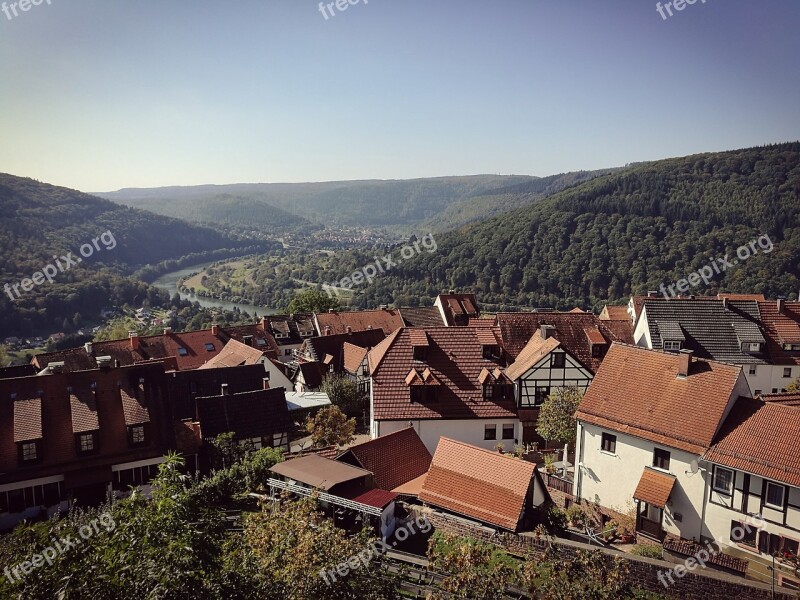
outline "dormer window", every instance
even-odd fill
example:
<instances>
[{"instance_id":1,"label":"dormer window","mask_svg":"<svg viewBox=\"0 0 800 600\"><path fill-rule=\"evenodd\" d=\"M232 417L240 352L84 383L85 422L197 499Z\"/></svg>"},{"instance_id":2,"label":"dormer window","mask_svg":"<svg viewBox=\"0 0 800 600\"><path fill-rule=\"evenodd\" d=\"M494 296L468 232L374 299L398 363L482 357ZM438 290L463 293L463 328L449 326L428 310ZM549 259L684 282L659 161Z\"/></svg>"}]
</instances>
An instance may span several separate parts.
<instances>
[{"instance_id":1,"label":"dormer window","mask_svg":"<svg viewBox=\"0 0 800 600\"><path fill-rule=\"evenodd\" d=\"M743 345L746 352L751 352L756 353L761 352L761 344L759 343L747 343Z\"/></svg>"},{"instance_id":2,"label":"dormer window","mask_svg":"<svg viewBox=\"0 0 800 600\"><path fill-rule=\"evenodd\" d=\"M204 347L205 347L205 350L209 352L213 352L215 349L215 347L213 343L206 343Z\"/></svg>"},{"instance_id":3,"label":"dormer window","mask_svg":"<svg viewBox=\"0 0 800 600\"><path fill-rule=\"evenodd\" d=\"M78 449L79 453L84 454L93 452L95 449L95 435L92 433L88 433L84 434L80 434L78 437Z\"/></svg>"},{"instance_id":4,"label":"dormer window","mask_svg":"<svg viewBox=\"0 0 800 600\"><path fill-rule=\"evenodd\" d=\"M678 352L682 349L681 346L682 345L680 341L664 341L663 350L673 352Z\"/></svg>"},{"instance_id":5,"label":"dormer window","mask_svg":"<svg viewBox=\"0 0 800 600\"><path fill-rule=\"evenodd\" d=\"M22 462L27 463L32 463L38 461L39 457L38 443L34 441L30 442L26 442L22 443L20 449Z\"/></svg>"},{"instance_id":6,"label":"dormer window","mask_svg":"<svg viewBox=\"0 0 800 600\"><path fill-rule=\"evenodd\" d=\"M183 347L178 347L178 354L183 357L188 355L188 354L187 350Z\"/></svg>"},{"instance_id":7,"label":"dormer window","mask_svg":"<svg viewBox=\"0 0 800 600\"><path fill-rule=\"evenodd\" d=\"M784 344L783 345L783 350L786 351L795 352L800 351L800 344L786 343Z\"/></svg>"},{"instance_id":8,"label":"dormer window","mask_svg":"<svg viewBox=\"0 0 800 600\"><path fill-rule=\"evenodd\" d=\"M423 362L427 360L427 346L415 346L413 349L413 359L419 361L423 361Z\"/></svg>"},{"instance_id":9,"label":"dormer window","mask_svg":"<svg viewBox=\"0 0 800 600\"><path fill-rule=\"evenodd\" d=\"M146 440L145 433L145 429L143 425L136 425L128 428L129 434L129 439L130 445L136 446L144 444Z\"/></svg>"},{"instance_id":10,"label":"dormer window","mask_svg":"<svg viewBox=\"0 0 800 600\"><path fill-rule=\"evenodd\" d=\"M593 344L591 347L591 353L593 358L600 358L602 357L602 353L604 346L599 344Z\"/></svg>"}]
</instances>

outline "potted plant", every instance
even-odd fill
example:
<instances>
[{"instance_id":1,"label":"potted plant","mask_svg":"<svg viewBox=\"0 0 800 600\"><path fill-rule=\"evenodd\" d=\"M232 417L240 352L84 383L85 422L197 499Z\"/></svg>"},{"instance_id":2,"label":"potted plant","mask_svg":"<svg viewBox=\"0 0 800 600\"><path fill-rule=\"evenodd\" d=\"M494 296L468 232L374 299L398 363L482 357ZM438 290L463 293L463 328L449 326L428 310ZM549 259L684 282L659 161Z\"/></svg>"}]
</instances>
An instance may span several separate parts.
<instances>
[{"instance_id":1,"label":"potted plant","mask_svg":"<svg viewBox=\"0 0 800 600\"><path fill-rule=\"evenodd\" d=\"M545 454L543 457L545 467L545 471L550 474L554 474L556 470L554 465L555 459L555 454Z\"/></svg>"},{"instance_id":2,"label":"potted plant","mask_svg":"<svg viewBox=\"0 0 800 600\"><path fill-rule=\"evenodd\" d=\"M619 535L619 523L615 520L611 518L605 525L601 533L601 537L606 541L610 541Z\"/></svg>"},{"instance_id":3,"label":"potted plant","mask_svg":"<svg viewBox=\"0 0 800 600\"><path fill-rule=\"evenodd\" d=\"M620 541L626 544L635 542L635 518L632 513L634 513L636 509L632 509L628 514L619 517L618 522L618 532L620 536Z\"/></svg>"},{"instance_id":4,"label":"potted plant","mask_svg":"<svg viewBox=\"0 0 800 600\"><path fill-rule=\"evenodd\" d=\"M495 445L495 450L502 454L504 453L504 449L505 447L503 442L500 442Z\"/></svg>"},{"instance_id":5,"label":"potted plant","mask_svg":"<svg viewBox=\"0 0 800 600\"><path fill-rule=\"evenodd\" d=\"M581 529L583 527L586 521L586 514L580 506L576 504L572 504L567 508L565 512L569 527Z\"/></svg>"}]
</instances>

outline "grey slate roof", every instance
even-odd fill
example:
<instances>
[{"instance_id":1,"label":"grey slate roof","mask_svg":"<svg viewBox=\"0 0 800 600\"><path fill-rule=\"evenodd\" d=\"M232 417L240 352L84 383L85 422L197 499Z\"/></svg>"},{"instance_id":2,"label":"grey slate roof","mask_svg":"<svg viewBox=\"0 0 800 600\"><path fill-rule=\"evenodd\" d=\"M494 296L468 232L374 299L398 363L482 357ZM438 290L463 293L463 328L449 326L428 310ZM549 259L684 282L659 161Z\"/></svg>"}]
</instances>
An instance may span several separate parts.
<instances>
[{"instance_id":1,"label":"grey slate roof","mask_svg":"<svg viewBox=\"0 0 800 600\"><path fill-rule=\"evenodd\" d=\"M663 349L663 340L681 340L683 348L694 350L694 356L737 364L766 364L770 362L766 347L766 341L759 326L761 320L758 303L754 301L729 301L724 306L722 300L702 300L650 301L645 298L643 309L646 316L653 349ZM762 353L742 352L742 343L762 343Z\"/></svg>"}]
</instances>

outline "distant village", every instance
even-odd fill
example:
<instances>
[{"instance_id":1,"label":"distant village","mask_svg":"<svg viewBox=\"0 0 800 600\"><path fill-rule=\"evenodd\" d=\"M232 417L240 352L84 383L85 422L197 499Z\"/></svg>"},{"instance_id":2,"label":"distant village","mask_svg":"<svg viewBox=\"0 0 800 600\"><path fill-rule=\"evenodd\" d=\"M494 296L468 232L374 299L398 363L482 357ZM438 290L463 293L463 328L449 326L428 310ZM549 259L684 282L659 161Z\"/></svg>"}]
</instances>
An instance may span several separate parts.
<instances>
[{"instance_id":1,"label":"distant village","mask_svg":"<svg viewBox=\"0 0 800 600\"><path fill-rule=\"evenodd\" d=\"M165 327L162 334L100 342L35 356L29 364L0 368L0 529L9 530L24 520L42 519L75 505L94 505L141 490L144 494L168 452L181 453L190 472L209 473L211 442L226 432L250 448L280 448L287 459L271 468L270 494L317 495L340 521L368 519L384 541L410 517L424 515L435 527L493 539L539 539L546 514L555 506L569 517L570 540L625 551L634 543L655 546L676 565L716 543L701 569L732 585L745 580L800 590L796 567L800 534L800 390L800 302L738 294L667 298L655 292L632 297L626 306L606 306L599 316L576 308L566 313L546 309L484 315L474 293L440 293L433 306L266 316L251 325L178 333ZM363 435L347 446L313 447L301 427L306 418L332 404L322 385L332 375L353 381L368 399ZM537 432L542 408L560 389L580 394L572 440L547 439ZM753 598L767 588L751 588Z\"/></svg>"}]
</instances>

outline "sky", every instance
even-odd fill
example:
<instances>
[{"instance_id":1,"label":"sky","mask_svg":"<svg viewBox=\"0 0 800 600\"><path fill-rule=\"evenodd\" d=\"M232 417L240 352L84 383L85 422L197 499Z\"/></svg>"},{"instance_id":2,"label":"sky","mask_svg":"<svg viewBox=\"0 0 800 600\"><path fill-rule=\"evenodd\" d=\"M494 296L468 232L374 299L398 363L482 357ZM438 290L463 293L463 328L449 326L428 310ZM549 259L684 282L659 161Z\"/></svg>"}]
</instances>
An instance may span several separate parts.
<instances>
[{"instance_id":1,"label":"sky","mask_svg":"<svg viewBox=\"0 0 800 600\"><path fill-rule=\"evenodd\" d=\"M651 0L356 0L320 10L319 0L42 0L24 13L15 2L0 4L0 171L91 192L174 185L413 178L487 173L544 175L800 139L800 3L795 0L697 0L662 16Z\"/></svg>"}]
</instances>

